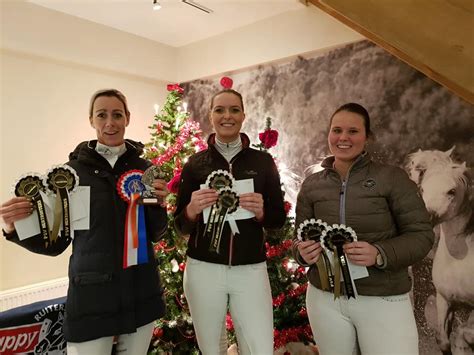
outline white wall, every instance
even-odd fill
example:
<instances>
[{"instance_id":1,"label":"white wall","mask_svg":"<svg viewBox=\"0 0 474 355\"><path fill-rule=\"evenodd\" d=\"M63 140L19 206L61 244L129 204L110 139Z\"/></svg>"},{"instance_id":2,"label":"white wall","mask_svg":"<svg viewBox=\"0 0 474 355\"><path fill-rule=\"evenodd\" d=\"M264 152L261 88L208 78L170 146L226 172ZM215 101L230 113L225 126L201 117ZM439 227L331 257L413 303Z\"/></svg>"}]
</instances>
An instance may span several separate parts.
<instances>
[{"instance_id":1,"label":"white wall","mask_svg":"<svg viewBox=\"0 0 474 355\"><path fill-rule=\"evenodd\" d=\"M84 65L88 65L159 80L171 81L176 77L176 50L172 47L104 26L32 4L23 1L0 1L2 38L1 47L9 49L34 54Z\"/></svg>"},{"instance_id":2,"label":"white wall","mask_svg":"<svg viewBox=\"0 0 474 355\"><path fill-rule=\"evenodd\" d=\"M166 96L166 83L193 79L236 70L358 40L360 36L312 6L251 25L237 30L177 49L25 2L0 0L1 28L0 74L1 78L0 97L0 203L11 196L11 186L16 178L29 171L45 172L51 165L66 162L68 154L78 142L94 138L94 130L88 125L87 114L89 97L97 88L114 87L123 91L129 99L132 120L126 136L146 142L150 139L148 127L152 122L154 103L163 104ZM35 255L0 238L0 290L7 289L66 276L69 251L56 258Z\"/></svg>"},{"instance_id":3,"label":"white wall","mask_svg":"<svg viewBox=\"0 0 474 355\"><path fill-rule=\"evenodd\" d=\"M2 103L0 113L1 130L0 139L1 168L0 201L4 201L11 196L11 185L21 174L31 171L42 173L52 165L66 162L68 154L79 142L95 138L95 132L90 126L88 120L88 102L91 94L99 88L112 87L120 89L128 98L132 118L126 133L126 137L146 142L150 139L148 127L153 121L154 103L163 103L166 96L165 83L145 80L118 73L110 73L33 56L7 51L0 52L2 80L1 89ZM36 255L0 238L0 290L66 276L69 250L59 257L54 258Z\"/></svg>"},{"instance_id":4,"label":"white wall","mask_svg":"<svg viewBox=\"0 0 474 355\"><path fill-rule=\"evenodd\" d=\"M342 24L317 8L311 5L301 9L285 13L230 32L178 48L177 82L187 81L236 70L287 58L306 53L338 46L363 39L363 37L348 27Z\"/></svg>"}]
</instances>

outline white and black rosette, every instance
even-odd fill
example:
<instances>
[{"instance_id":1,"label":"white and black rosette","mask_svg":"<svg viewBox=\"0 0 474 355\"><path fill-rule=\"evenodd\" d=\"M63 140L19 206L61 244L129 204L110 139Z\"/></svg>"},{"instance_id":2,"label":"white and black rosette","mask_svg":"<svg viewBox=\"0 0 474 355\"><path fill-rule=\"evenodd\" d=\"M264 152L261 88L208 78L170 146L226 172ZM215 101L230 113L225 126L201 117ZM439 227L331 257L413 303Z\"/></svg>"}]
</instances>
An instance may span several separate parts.
<instances>
[{"instance_id":1,"label":"white and black rosette","mask_svg":"<svg viewBox=\"0 0 474 355\"><path fill-rule=\"evenodd\" d=\"M208 251L219 253L221 237L223 228L227 215L236 211L239 205L239 198L236 192L232 191L229 187L225 187L220 189L218 199L216 205L214 216L213 215L214 220L211 221L212 229L210 233L211 237L211 243Z\"/></svg>"},{"instance_id":2,"label":"white and black rosette","mask_svg":"<svg viewBox=\"0 0 474 355\"><path fill-rule=\"evenodd\" d=\"M56 200L54 210L54 220L50 238L51 242L55 242L58 237L60 227L62 222L64 237L69 239L71 236L71 220L69 194L70 193L76 190L77 186L79 186L79 178L75 170L71 167L67 165L57 165L48 170L44 177L43 183L46 187L47 193L56 195Z\"/></svg>"},{"instance_id":3,"label":"white and black rosette","mask_svg":"<svg viewBox=\"0 0 474 355\"><path fill-rule=\"evenodd\" d=\"M205 183L208 188L213 189L218 191L223 188L227 187L231 189L232 189L235 184L235 182L234 178L231 173L225 170L217 170L208 175L208 176Z\"/></svg>"},{"instance_id":4,"label":"white and black rosette","mask_svg":"<svg viewBox=\"0 0 474 355\"><path fill-rule=\"evenodd\" d=\"M219 253L220 251L220 243L223 229L227 215L235 211L239 205L239 198L236 192L231 189L235 184L234 178L228 171L222 170L218 170L211 173L206 180L206 187L216 190L219 194L218 199L211 207L208 219L206 226L205 235L211 238L211 241L209 251Z\"/></svg>"},{"instance_id":5,"label":"white and black rosette","mask_svg":"<svg viewBox=\"0 0 474 355\"><path fill-rule=\"evenodd\" d=\"M45 205L40 192L46 193L46 187L43 181L42 175L35 173L29 173L21 176L14 184L14 192L15 196L28 198L32 203L37 213L41 236L45 244L47 248L51 243L49 226L45 209Z\"/></svg>"},{"instance_id":6,"label":"white and black rosette","mask_svg":"<svg viewBox=\"0 0 474 355\"><path fill-rule=\"evenodd\" d=\"M343 245L358 240L355 232L352 228L348 227L343 224L334 224L328 227L321 236L321 244L328 254L333 255L334 267L334 274L335 278L334 285L334 293L335 299L341 295L340 284L341 283L340 276L342 272L345 293L348 299L352 297L355 298L356 294L353 282L351 276L348 263L347 258L343 250Z\"/></svg>"},{"instance_id":7,"label":"white and black rosette","mask_svg":"<svg viewBox=\"0 0 474 355\"><path fill-rule=\"evenodd\" d=\"M297 239L301 241L313 240L316 242L320 242L322 234L325 232L328 227L328 224L320 219L316 219L312 218L304 221L300 224L297 230ZM327 254L324 249L323 249L317 262L316 263L321 283L321 289L328 291L333 292L334 288L334 277L331 264Z\"/></svg>"},{"instance_id":8,"label":"white and black rosette","mask_svg":"<svg viewBox=\"0 0 474 355\"><path fill-rule=\"evenodd\" d=\"M319 243L323 231L327 230L328 224L320 219L316 219L312 218L313 219L308 219L302 222L299 226L297 232L297 238L302 241L305 240L314 240Z\"/></svg>"}]
</instances>

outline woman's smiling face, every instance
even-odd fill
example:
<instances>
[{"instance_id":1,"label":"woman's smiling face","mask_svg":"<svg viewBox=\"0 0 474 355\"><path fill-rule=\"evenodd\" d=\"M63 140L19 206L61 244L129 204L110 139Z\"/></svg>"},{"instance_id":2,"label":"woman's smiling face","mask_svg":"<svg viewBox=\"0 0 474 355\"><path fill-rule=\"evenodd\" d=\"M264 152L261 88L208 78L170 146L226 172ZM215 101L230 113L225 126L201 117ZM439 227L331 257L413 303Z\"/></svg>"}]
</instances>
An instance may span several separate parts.
<instances>
[{"instance_id":1,"label":"woman's smiling face","mask_svg":"<svg viewBox=\"0 0 474 355\"><path fill-rule=\"evenodd\" d=\"M364 124L364 118L360 115L356 113L345 111L340 111L333 116L328 137L329 148L336 160L352 162L365 150L365 146L368 138Z\"/></svg>"},{"instance_id":2,"label":"woman's smiling face","mask_svg":"<svg viewBox=\"0 0 474 355\"><path fill-rule=\"evenodd\" d=\"M243 111L241 100L238 96L232 93L225 92L216 96L213 101L209 118L217 137L220 141L228 143L236 140L239 136L242 125L245 118L245 115Z\"/></svg>"},{"instance_id":3,"label":"woman's smiling face","mask_svg":"<svg viewBox=\"0 0 474 355\"><path fill-rule=\"evenodd\" d=\"M109 146L120 146L124 141L125 128L129 125L129 117L126 112L124 105L119 99L113 96L99 96L94 102L92 112L92 116L90 120L91 125L96 131L98 141L103 144Z\"/></svg>"}]
</instances>

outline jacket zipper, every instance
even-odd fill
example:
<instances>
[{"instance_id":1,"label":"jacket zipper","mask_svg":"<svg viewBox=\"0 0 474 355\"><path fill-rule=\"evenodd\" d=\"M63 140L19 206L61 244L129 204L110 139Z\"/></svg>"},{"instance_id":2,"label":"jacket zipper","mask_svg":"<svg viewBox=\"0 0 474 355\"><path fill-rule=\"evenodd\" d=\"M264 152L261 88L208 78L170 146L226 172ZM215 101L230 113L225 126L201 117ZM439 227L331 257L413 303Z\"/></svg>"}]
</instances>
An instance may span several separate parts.
<instances>
[{"instance_id":1,"label":"jacket zipper","mask_svg":"<svg viewBox=\"0 0 474 355\"><path fill-rule=\"evenodd\" d=\"M351 171L354 166L361 158L361 156L359 156L351 165L348 170L345 179L342 179L342 182L340 192L340 224L346 224L346 195L348 182L350 174Z\"/></svg>"},{"instance_id":2,"label":"jacket zipper","mask_svg":"<svg viewBox=\"0 0 474 355\"><path fill-rule=\"evenodd\" d=\"M340 224L345 224L345 200L347 185L346 180L342 180L342 183L340 191Z\"/></svg>"},{"instance_id":3,"label":"jacket zipper","mask_svg":"<svg viewBox=\"0 0 474 355\"><path fill-rule=\"evenodd\" d=\"M229 269L232 265L233 247L233 243L234 235L231 229L229 248L229 258L228 263ZM229 165L229 171L233 176L232 172L232 168L233 160L235 159L230 159L232 160L228 163ZM234 158L235 158L238 156L236 155Z\"/></svg>"},{"instance_id":4,"label":"jacket zipper","mask_svg":"<svg viewBox=\"0 0 474 355\"><path fill-rule=\"evenodd\" d=\"M228 267L231 267L232 265L233 247L234 235L231 230L229 248L229 252ZM227 163L229 167L229 171L233 176L233 164L239 155L245 148L244 148L238 153L228 162L227 161L219 152L217 152Z\"/></svg>"}]
</instances>

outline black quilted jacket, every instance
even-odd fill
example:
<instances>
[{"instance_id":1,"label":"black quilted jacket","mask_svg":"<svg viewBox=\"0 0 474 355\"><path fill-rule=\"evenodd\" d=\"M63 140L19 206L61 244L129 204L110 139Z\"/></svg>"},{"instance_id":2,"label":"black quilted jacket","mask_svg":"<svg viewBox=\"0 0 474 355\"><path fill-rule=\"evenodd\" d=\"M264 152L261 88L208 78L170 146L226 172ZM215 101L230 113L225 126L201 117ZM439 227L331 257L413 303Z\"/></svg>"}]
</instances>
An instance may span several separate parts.
<instances>
[{"instance_id":1,"label":"black quilted jacket","mask_svg":"<svg viewBox=\"0 0 474 355\"><path fill-rule=\"evenodd\" d=\"M266 260L264 228L273 229L280 228L284 223L286 218L278 170L270 154L249 148L249 139L245 134L241 134L243 148L229 163L217 150L214 145L215 139L215 134L211 134L208 141L208 149L193 155L185 165L182 172L175 215L175 224L179 233L185 235L190 234L187 253L192 258L213 263L232 265L252 264L262 262ZM225 223L222 235L219 254L208 251L211 238L203 236L204 224L202 213L195 223L188 220L185 213L185 208L190 201L192 192L200 188L200 184L204 184L208 175L218 169L230 171L236 180L247 179L253 179L254 191L262 194L264 201L264 219L261 223L252 218L236 221L240 233L233 236L230 230L229 223Z\"/></svg>"},{"instance_id":2,"label":"black quilted jacket","mask_svg":"<svg viewBox=\"0 0 474 355\"><path fill-rule=\"evenodd\" d=\"M66 316L64 324L64 333L67 341L80 342L96 339L102 337L134 332L139 327L149 323L163 315L166 309L162 298L162 289L151 242L158 240L167 228L167 220L166 211L160 207L146 207L146 220L149 263L123 269L122 265L125 216L127 205L117 194L116 185L118 178L126 171L133 169L144 170L151 164L140 157L143 144L127 140L126 144L127 150L117 161L114 168L101 156L95 151L96 141L82 142L70 156L69 165L75 169L80 178L80 186L91 186L90 203L90 230L75 231L69 266L69 285L66 306ZM36 253L54 256L64 251L72 241L61 236L50 248L45 248L42 239L38 236L21 241L14 235L10 240Z\"/></svg>"}]
</instances>

